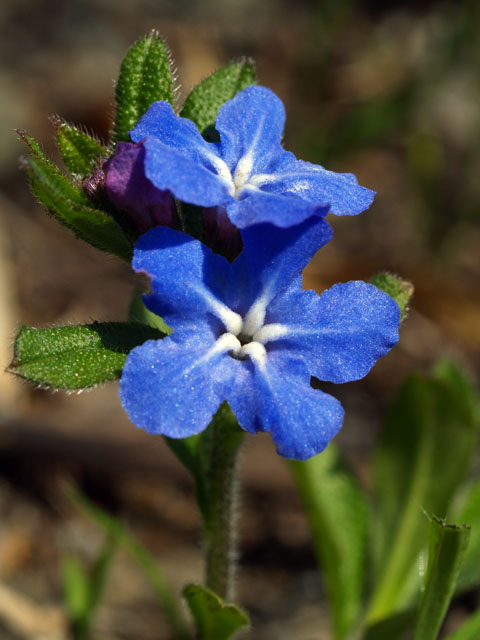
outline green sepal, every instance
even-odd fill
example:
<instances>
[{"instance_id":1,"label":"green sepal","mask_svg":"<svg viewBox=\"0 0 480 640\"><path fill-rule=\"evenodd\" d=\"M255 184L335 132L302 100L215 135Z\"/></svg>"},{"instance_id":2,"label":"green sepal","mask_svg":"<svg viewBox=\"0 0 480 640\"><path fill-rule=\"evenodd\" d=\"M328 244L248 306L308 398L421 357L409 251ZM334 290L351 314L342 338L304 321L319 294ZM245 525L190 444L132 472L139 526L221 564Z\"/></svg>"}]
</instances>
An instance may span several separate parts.
<instances>
[{"instance_id":1,"label":"green sepal","mask_svg":"<svg viewBox=\"0 0 480 640\"><path fill-rule=\"evenodd\" d=\"M43 387L71 390L79 390L119 378L128 353L132 349L150 339L161 339L166 334L142 324L111 322L40 329L22 327L16 339L14 349L14 359L8 367L8 371Z\"/></svg>"},{"instance_id":2,"label":"green sepal","mask_svg":"<svg viewBox=\"0 0 480 640\"><path fill-rule=\"evenodd\" d=\"M400 309L402 321L406 317L409 303L414 291L413 285L408 281L404 280L393 274L386 272L382 272L371 278L370 283L389 295L396 301Z\"/></svg>"},{"instance_id":3,"label":"green sepal","mask_svg":"<svg viewBox=\"0 0 480 640\"><path fill-rule=\"evenodd\" d=\"M92 207L88 196L69 181L42 152L37 142L23 131L18 131L19 135L29 148L31 155L22 161L28 173L32 192L36 197L60 223L67 227L78 237L98 249L115 255L127 261L131 261L132 249L131 244L120 227L111 216L100 210Z\"/></svg>"},{"instance_id":4,"label":"green sepal","mask_svg":"<svg viewBox=\"0 0 480 640\"><path fill-rule=\"evenodd\" d=\"M182 117L188 118L195 123L202 134L214 126L219 109L226 101L232 98L240 91L251 85L256 83L256 72L253 62L245 59L231 63L219 69L206 78L190 91L180 113Z\"/></svg>"},{"instance_id":5,"label":"green sepal","mask_svg":"<svg viewBox=\"0 0 480 640\"><path fill-rule=\"evenodd\" d=\"M72 175L78 178L83 178L90 175L99 163L100 159L105 158L109 155L109 150L102 145L98 140L80 129L71 125L57 117L53 117L52 122L55 127L58 147L66 168L70 171Z\"/></svg>"},{"instance_id":6,"label":"green sepal","mask_svg":"<svg viewBox=\"0 0 480 640\"><path fill-rule=\"evenodd\" d=\"M152 31L132 45L122 62L115 92L116 100L116 119L114 127L114 142L130 141L129 133L134 127L153 102L163 100L173 104L173 82L169 51L157 31Z\"/></svg>"},{"instance_id":7,"label":"green sepal","mask_svg":"<svg viewBox=\"0 0 480 640\"><path fill-rule=\"evenodd\" d=\"M227 640L243 627L246 631L250 626L249 618L245 611L233 604L224 601L212 591L201 585L190 584L184 588L183 595L194 619L199 639L204 640Z\"/></svg>"},{"instance_id":8,"label":"green sepal","mask_svg":"<svg viewBox=\"0 0 480 640\"><path fill-rule=\"evenodd\" d=\"M340 640L345 637L354 625L361 611L365 568L368 513L365 495L354 477L340 459L338 449L331 443L324 452L306 461L289 461L290 466L310 524L316 553L324 575L333 620L334 638Z\"/></svg>"},{"instance_id":9,"label":"green sepal","mask_svg":"<svg viewBox=\"0 0 480 640\"><path fill-rule=\"evenodd\" d=\"M462 560L469 541L470 529L466 524L460 526L449 524L438 518L432 517L430 525L430 537L428 557L428 565L423 595L420 604L414 632L413 640L435 640L446 613L454 591Z\"/></svg>"}]
</instances>

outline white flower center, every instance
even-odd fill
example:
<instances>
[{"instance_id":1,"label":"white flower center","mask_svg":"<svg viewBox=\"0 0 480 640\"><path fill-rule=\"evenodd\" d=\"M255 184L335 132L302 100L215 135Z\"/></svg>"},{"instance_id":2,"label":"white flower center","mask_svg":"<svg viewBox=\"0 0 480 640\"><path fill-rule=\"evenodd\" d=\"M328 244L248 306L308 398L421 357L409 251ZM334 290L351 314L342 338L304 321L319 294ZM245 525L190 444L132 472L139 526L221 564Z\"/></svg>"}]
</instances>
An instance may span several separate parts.
<instances>
[{"instance_id":1,"label":"white flower center","mask_svg":"<svg viewBox=\"0 0 480 640\"><path fill-rule=\"evenodd\" d=\"M240 197L242 190L248 187L258 190L258 186L255 182L255 175L251 176L254 162L253 150L249 150L245 155L240 158L232 174L225 161L213 153L208 157L216 172L220 179L224 182L228 189L229 195L236 199Z\"/></svg>"},{"instance_id":2,"label":"white flower center","mask_svg":"<svg viewBox=\"0 0 480 640\"><path fill-rule=\"evenodd\" d=\"M235 358L242 360L248 357L260 367L264 367L266 363L267 352L265 344L272 341L280 339L289 333L288 327L279 323L264 324L265 314L265 302L262 295L252 306L243 319L237 314L228 308L228 313L224 310L220 318L224 324L226 332L220 335L216 342L216 349L227 352Z\"/></svg>"}]
</instances>

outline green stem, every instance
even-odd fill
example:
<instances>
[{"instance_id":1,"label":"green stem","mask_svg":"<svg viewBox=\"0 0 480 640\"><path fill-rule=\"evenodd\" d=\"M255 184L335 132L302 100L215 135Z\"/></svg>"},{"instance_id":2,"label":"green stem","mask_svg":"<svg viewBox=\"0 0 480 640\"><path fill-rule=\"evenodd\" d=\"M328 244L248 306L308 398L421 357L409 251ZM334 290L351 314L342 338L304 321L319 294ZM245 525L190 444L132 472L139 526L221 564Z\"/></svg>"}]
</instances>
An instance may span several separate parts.
<instances>
[{"instance_id":1,"label":"green stem","mask_svg":"<svg viewBox=\"0 0 480 640\"><path fill-rule=\"evenodd\" d=\"M237 482L236 473L237 455L245 434L238 427L237 420L226 403L220 407L211 424L210 433L208 475L208 514L204 522L204 532L206 560L206 571L205 578L206 586L222 598L228 600L232 600L235 571L236 549L236 504Z\"/></svg>"}]
</instances>

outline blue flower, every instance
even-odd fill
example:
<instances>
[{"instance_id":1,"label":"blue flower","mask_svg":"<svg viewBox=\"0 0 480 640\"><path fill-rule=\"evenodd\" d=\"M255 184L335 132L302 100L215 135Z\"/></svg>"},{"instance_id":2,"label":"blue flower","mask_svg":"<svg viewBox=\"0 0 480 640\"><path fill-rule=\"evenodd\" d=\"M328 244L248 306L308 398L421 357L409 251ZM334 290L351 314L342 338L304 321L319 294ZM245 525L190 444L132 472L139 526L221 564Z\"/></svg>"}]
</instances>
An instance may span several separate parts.
<instances>
[{"instance_id":1,"label":"blue flower","mask_svg":"<svg viewBox=\"0 0 480 640\"><path fill-rule=\"evenodd\" d=\"M341 427L344 412L338 400L310 385L311 374L321 380L342 383L361 378L398 340L399 308L392 298L372 285L357 281L335 285L320 296L312 291L302 291L301 271L317 249L331 238L331 229L322 217L314 217L286 231L270 225L258 225L242 232L244 249L232 264L190 236L164 227L157 227L140 238L135 250L133 268L152 277L152 292L143 298L146 306L173 327L173 333L162 340L147 342L129 352L123 372L120 389L122 403L133 423L151 433L179 439L200 432L207 426L220 404L228 401L242 428L251 433L262 431L270 432L280 454L288 458L306 459L323 450Z\"/></svg>"},{"instance_id":2,"label":"blue flower","mask_svg":"<svg viewBox=\"0 0 480 640\"><path fill-rule=\"evenodd\" d=\"M251 86L240 92L220 108L215 124L221 141L211 144L203 138L192 121L177 116L168 102L153 103L130 134L134 143L143 140L146 153L145 164L145 176L160 190L169 190L179 200L199 206L225 209L230 221L237 227L242 229L260 223L270 223L283 228L299 224L316 212L321 214L354 215L366 210L373 201L374 192L358 185L356 178L351 174L341 174L329 171L320 166L296 159L292 153L285 151L280 144L286 116L282 102L274 93L265 87Z\"/></svg>"}]
</instances>

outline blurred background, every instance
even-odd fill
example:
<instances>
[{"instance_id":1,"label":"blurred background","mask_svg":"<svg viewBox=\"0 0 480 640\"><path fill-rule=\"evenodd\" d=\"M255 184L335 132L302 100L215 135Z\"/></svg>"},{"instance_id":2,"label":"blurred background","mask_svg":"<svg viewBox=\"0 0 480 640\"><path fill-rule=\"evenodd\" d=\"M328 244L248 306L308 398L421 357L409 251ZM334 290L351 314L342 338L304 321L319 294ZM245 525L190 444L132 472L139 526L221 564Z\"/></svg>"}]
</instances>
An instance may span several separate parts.
<instances>
[{"instance_id":1,"label":"blurred background","mask_svg":"<svg viewBox=\"0 0 480 640\"><path fill-rule=\"evenodd\" d=\"M56 113L107 138L113 114L113 85L124 53L133 41L154 27L166 38L178 69L179 102L198 81L233 58L245 55L256 59L259 82L272 88L287 105L286 147L299 157L337 171L356 173L360 183L378 191L373 207L358 217L331 219L336 235L305 271L305 286L320 291L337 281L367 279L380 270L391 270L414 282L415 294L398 346L361 382L328 388L346 407L346 420L338 442L368 488L370 450L381 426L384 408L403 378L412 370L427 371L440 356L453 355L478 380L480 369L480 107L480 3L475 0L444 2L381 2L374 0L138 0L134 3L109 0L1 0L0 19L0 367L10 361L14 336L22 324L35 326L124 319L135 282L128 266L83 244L49 218L33 200L17 161L24 150L12 130L23 127L57 160L49 116ZM71 505L62 491L63 482L73 480L95 501L124 519L159 560L175 587L202 578L199 522L189 478L161 441L136 429L122 412L114 384L77 396L34 389L3 373L0 382L0 637L8 640L67 639L58 570L62 556L74 552L89 561L102 543L102 534ZM317 571L307 526L285 464L276 455L269 437L250 438L243 454L238 599L251 612L255 628L250 637L265 640L324 640L327 636L322 583ZM168 640L163 619L147 584L128 558L120 552L96 620L96 634L103 640ZM452 629L461 613L461 602L447 621Z\"/></svg>"}]
</instances>

